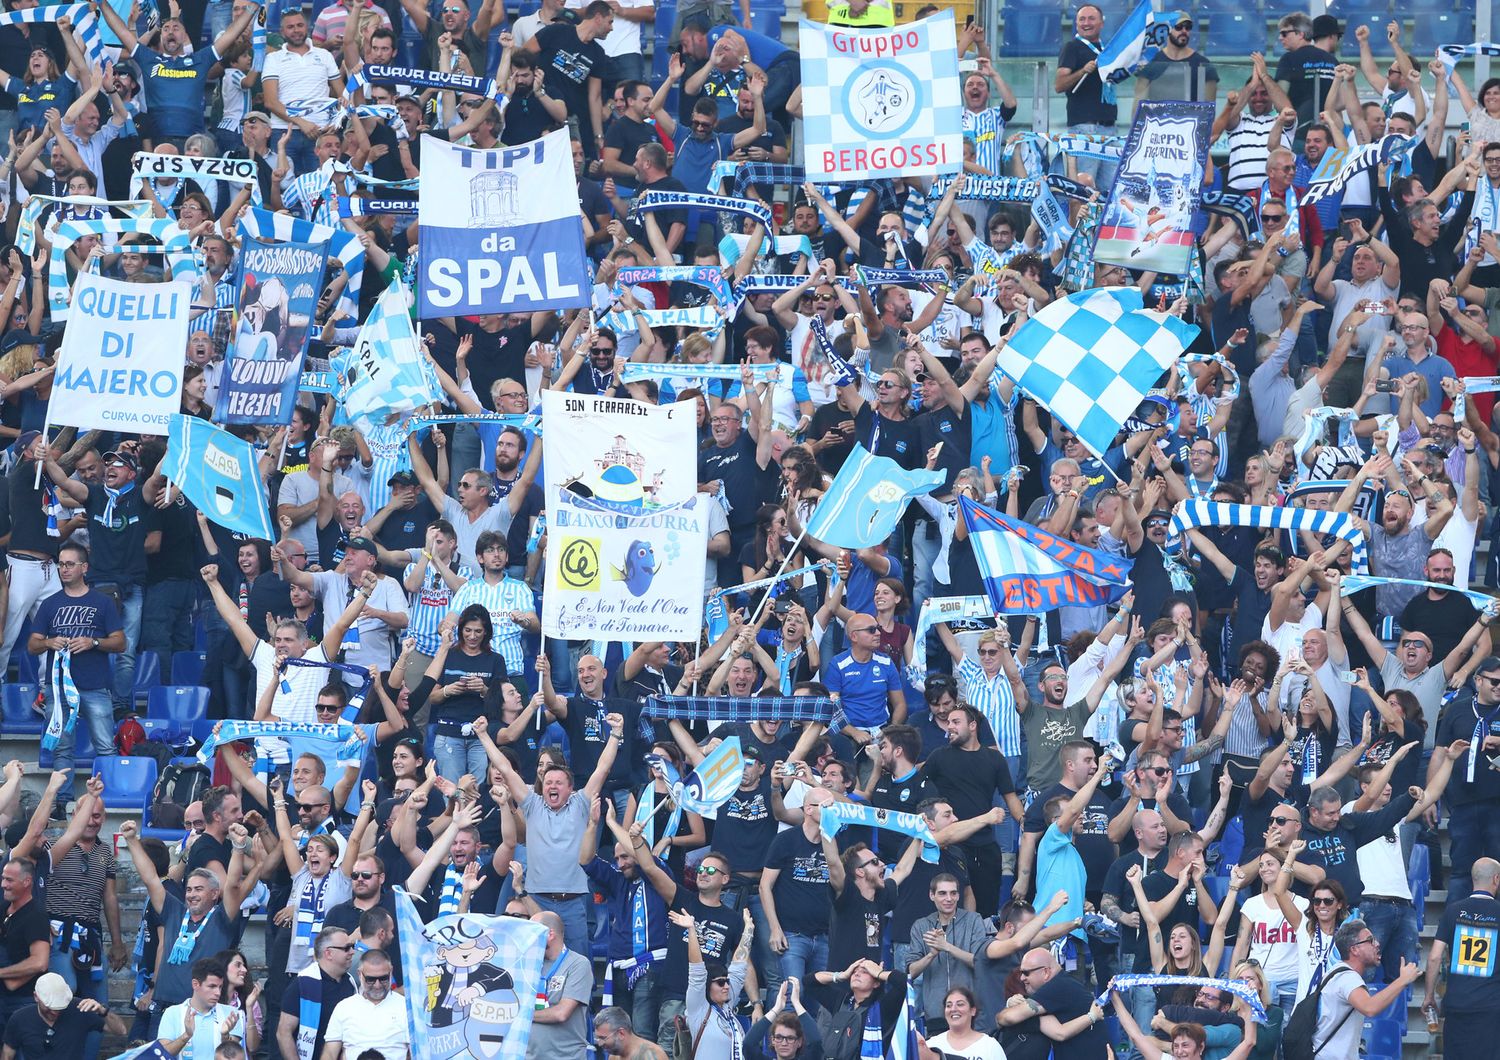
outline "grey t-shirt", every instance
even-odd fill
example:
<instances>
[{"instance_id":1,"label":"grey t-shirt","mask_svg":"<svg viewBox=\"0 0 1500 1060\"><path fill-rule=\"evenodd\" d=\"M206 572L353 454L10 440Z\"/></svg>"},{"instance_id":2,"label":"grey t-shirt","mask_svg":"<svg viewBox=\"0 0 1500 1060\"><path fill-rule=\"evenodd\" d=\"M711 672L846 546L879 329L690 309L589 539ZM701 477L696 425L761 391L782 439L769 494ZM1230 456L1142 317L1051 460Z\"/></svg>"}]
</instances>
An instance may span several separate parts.
<instances>
[{"instance_id":1,"label":"grey t-shirt","mask_svg":"<svg viewBox=\"0 0 1500 1060\"><path fill-rule=\"evenodd\" d=\"M1433 546L1432 540L1425 531L1425 524L1413 521L1403 533L1396 535L1389 535L1381 525L1371 525L1371 555L1375 575L1388 578L1420 580L1427 557ZM1419 586L1384 584L1376 588L1378 611L1382 614L1399 616L1413 597L1422 591Z\"/></svg>"},{"instance_id":2,"label":"grey t-shirt","mask_svg":"<svg viewBox=\"0 0 1500 1060\"><path fill-rule=\"evenodd\" d=\"M287 475L282 482L278 496L278 506L299 506L314 501L318 495L318 476L303 471ZM309 564L319 563L316 510L307 518L293 525L289 536L305 546ZM332 487L335 500L345 493L357 490L354 482L344 475L335 473Z\"/></svg>"},{"instance_id":3,"label":"grey t-shirt","mask_svg":"<svg viewBox=\"0 0 1500 1060\"><path fill-rule=\"evenodd\" d=\"M508 534L513 518L508 502L503 499L499 504L491 505L477 521L471 521L459 502L447 497L442 516L454 526L457 543L457 562L467 562L478 568L475 548L478 537L487 530L496 532L503 538Z\"/></svg>"},{"instance_id":4,"label":"grey t-shirt","mask_svg":"<svg viewBox=\"0 0 1500 1060\"><path fill-rule=\"evenodd\" d=\"M533 1023L527 1049L527 1060L582 1060L587 1051L586 1014L594 983L593 968L587 959L570 949L565 949L559 957L543 959L544 980L541 989L545 990L549 1008L565 998L577 1001L572 1013L564 1022L555 1024ZM529 887L532 876L529 868L527 878ZM576 793L570 802L582 799Z\"/></svg>"},{"instance_id":5,"label":"grey t-shirt","mask_svg":"<svg viewBox=\"0 0 1500 1060\"><path fill-rule=\"evenodd\" d=\"M583 831L589 824L589 799L584 793L576 791L558 811L551 810L541 796L531 790L520 806L527 823L527 860L526 883L528 892L582 894L589 890L588 878L578 861L578 847Z\"/></svg>"},{"instance_id":6,"label":"grey t-shirt","mask_svg":"<svg viewBox=\"0 0 1500 1060\"><path fill-rule=\"evenodd\" d=\"M181 900L169 892L165 896L161 915L164 949L153 999L164 1007L182 1002L191 995L191 968L194 960L213 955L234 944L235 940L231 925L225 918L222 904L215 905L195 936L187 960L173 962L170 958L171 951L179 936L187 909Z\"/></svg>"},{"instance_id":7,"label":"grey t-shirt","mask_svg":"<svg viewBox=\"0 0 1500 1060\"><path fill-rule=\"evenodd\" d=\"M1437 721L1446 689L1446 682L1441 661L1437 660L1415 677L1410 677L1405 674L1396 652L1388 652L1380 671L1383 686L1387 693L1396 690L1408 690L1416 697L1420 704L1427 727L1425 741L1425 746L1430 749L1433 745Z\"/></svg>"},{"instance_id":8,"label":"grey t-shirt","mask_svg":"<svg viewBox=\"0 0 1500 1060\"><path fill-rule=\"evenodd\" d=\"M1354 1057L1358 1055L1363 1020L1357 1012L1351 1013L1352 1004L1348 998L1352 990L1364 986L1363 977L1343 961L1325 973L1325 983L1320 996L1319 1017L1312 1044L1322 1057Z\"/></svg>"},{"instance_id":9,"label":"grey t-shirt","mask_svg":"<svg viewBox=\"0 0 1500 1060\"><path fill-rule=\"evenodd\" d=\"M1039 699L1033 699L1023 713L1021 719L1028 747L1028 762L1026 786L1039 792L1045 791L1060 781L1061 767L1059 752L1063 744L1069 740L1082 737L1084 727L1092 713L1086 701L1081 700L1060 709L1049 707Z\"/></svg>"}]
</instances>

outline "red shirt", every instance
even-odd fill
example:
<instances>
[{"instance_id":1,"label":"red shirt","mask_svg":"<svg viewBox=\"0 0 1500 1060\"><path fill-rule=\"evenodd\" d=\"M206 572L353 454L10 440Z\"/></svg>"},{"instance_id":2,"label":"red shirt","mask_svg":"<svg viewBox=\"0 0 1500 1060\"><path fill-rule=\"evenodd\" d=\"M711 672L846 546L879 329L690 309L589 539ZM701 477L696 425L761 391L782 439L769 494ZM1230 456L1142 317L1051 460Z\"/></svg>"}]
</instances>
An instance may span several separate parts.
<instances>
[{"instance_id":1,"label":"red shirt","mask_svg":"<svg viewBox=\"0 0 1500 1060\"><path fill-rule=\"evenodd\" d=\"M1453 327L1445 324L1437 336L1437 352L1452 364L1458 377L1473 376L1491 376L1500 372L1500 353L1486 353L1480 344L1468 339ZM1496 400L1496 394L1475 394L1468 399L1474 403L1482 422L1489 425Z\"/></svg>"}]
</instances>

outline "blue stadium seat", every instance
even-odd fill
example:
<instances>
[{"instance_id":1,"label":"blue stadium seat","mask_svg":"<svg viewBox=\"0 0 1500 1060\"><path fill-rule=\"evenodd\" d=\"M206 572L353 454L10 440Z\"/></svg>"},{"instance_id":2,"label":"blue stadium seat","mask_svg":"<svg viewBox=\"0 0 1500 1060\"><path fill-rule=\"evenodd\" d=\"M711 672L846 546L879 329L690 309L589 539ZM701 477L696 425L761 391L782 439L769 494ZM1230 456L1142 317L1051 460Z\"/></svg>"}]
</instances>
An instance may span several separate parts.
<instances>
[{"instance_id":1,"label":"blue stadium seat","mask_svg":"<svg viewBox=\"0 0 1500 1060\"><path fill-rule=\"evenodd\" d=\"M207 655L206 651L182 651L174 653L172 658L170 678L173 685L184 686L198 685L202 683L202 677Z\"/></svg>"},{"instance_id":2,"label":"blue stadium seat","mask_svg":"<svg viewBox=\"0 0 1500 1060\"><path fill-rule=\"evenodd\" d=\"M1474 24L1474 11L1422 11L1414 22L1411 54L1430 56L1438 46L1458 42L1464 34L1472 32Z\"/></svg>"},{"instance_id":3,"label":"blue stadium seat","mask_svg":"<svg viewBox=\"0 0 1500 1060\"><path fill-rule=\"evenodd\" d=\"M1224 12L1218 12L1205 22L1207 29L1203 39L1203 46L1206 52L1216 56L1247 55L1252 52L1263 51L1267 48L1268 32L1267 23L1261 14L1254 12L1244 14Z\"/></svg>"},{"instance_id":4,"label":"blue stadium seat","mask_svg":"<svg viewBox=\"0 0 1500 1060\"><path fill-rule=\"evenodd\" d=\"M1200 23L1206 16L1216 16L1221 13L1251 15L1257 15L1264 19L1265 15L1262 0L1196 0L1187 8Z\"/></svg>"},{"instance_id":5,"label":"blue stadium seat","mask_svg":"<svg viewBox=\"0 0 1500 1060\"><path fill-rule=\"evenodd\" d=\"M210 633L201 610L194 618L194 650L205 651L210 647Z\"/></svg>"},{"instance_id":6,"label":"blue stadium seat","mask_svg":"<svg viewBox=\"0 0 1500 1060\"><path fill-rule=\"evenodd\" d=\"M1245 847L1244 827L1242 818L1236 816L1227 823L1219 843L1222 864L1232 865L1238 863Z\"/></svg>"},{"instance_id":7,"label":"blue stadium seat","mask_svg":"<svg viewBox=\"0 0 1500 1060\"><path fill-rule=\"evenodd\" d=\"M1000 55L1006 58L1055 58L1061 45L1062 33L1061 21L1055 5L1038 9L1007 6L1002 11L1003 27Z\"/></svg>"},{"instance_id":8,"label":"blue stadium seat","mask_svg":"<svg viewBox=\"0 0 1500 1060\"><path fill-rule=\"evenodd\" d=\"M541 6L539 0L521 0L518 6L516 13L516 18L526 17L537 12Z\"/></svg>"},{"instance_id":9,"label":"blue stadium seat","mask_svg":"<svg viewBox=\"0 0 1500 1060\"><path fill-rule=\"evenodd\" d=\"M1413 847L1408 868L1408 883L1414 889L1420 885L1426 887L1430 880L1430 858L1428 846L1417 842Z\"/></svg>"},{"instance_id":10,"label":"blue stadium seat","mask_svg":"<svg viewBox=\"0 0 1500 1060\"><path fill-rule=\"evenodd\" d=\"M6 735L39 735L45 730L45 721L32 708L38 693L38 686L33 683L7 683L0 691L0 725Z\"/></svg>"},{"instance_id":11,"label":"blue stadium seat","mask_svg":"<svg viewBox=\"0 0 1500 1060\"><path fill-rule=\"evenodd\" d=\"M1402 1051L1403 1028L1396 1021L1377 1018L1364 1021L1363 1038L1365 1046L1364 1052L1371 1057L1376 1056L1399 1057Z\"/></svg>"},{"instance_id":12,"label":"blue stadium seat","mask_svg":"<svg viewBox=\"0 0 1500 1060\"><path fill-rule=\"evenodd\" d=\"M117 808L123 806L136 810L144 810L154 788L158 772L156 759L148 756L123 756L113 755L99 759L99 770L109 805Z\"/></svg>"},{"instance_id":13,"label":"blue stadium seat","mask_svg":"<svg viewBox=\"0 0 1500 1060\"><path fill-rule=\"evenodd\" d=\"M1359 25L1369 26L1369 41L1372 55L1389 57L1393 54L1386 33L1386 26L1392 17L1390 0L1340 0L1329 5L1328 12L1339 20L1344 30L1341 52L1346 53L1346 57L1357 62L1358 48L1354 33Z\"/></svg>"},{"instance_id":14,"label":"blue stadium seat","mask_svg":"<svg viewBox=\"0 0 1500 1060\"><path fill-rule=\"evenodd\" d=\"M1226 898L1229 890L1229 881L1227 877L1219 876L1205 876L1203 880L1205 888L1213 899L1216 906L1221 905Z\"/></svg>"},{"instance_id":15,"label":"blue stadium seat","mask_svg":"<svg viewBox=\"0 0 1500 1060\"><path fill-rule=\"evenodd\" d=\"M147 712L149 717L169 719L181 722L189 722L206 718L209 695L208 689L200 687L171 685L154 687L148 694L148 705Z\"/></svg>"},{"instance_id":16,"label":"blue stadium seat","mask_svg":"<svg viewBox=\"0 0 1500 1060\"><path fill-rule=\"evenodd\" d=\"M92 769L95 753L88 726L81 716L74 729L75 743L73 755L75 768ZM38 763L41 768L51 770L55 761L55 753L51 750L39 750Z\"/></svg>"},{"instance_id":17,"label":"blue stadium seat","mask_svg":"<svg viewBox=\"0 0 1500 1060\"><path fill-rule=\"evenodd\" d=\"M784 11L774 7L765 7L758 9L752 4L751 15L751 28L755 31L776 40L781 40L781 23Z\"/></svg>"},{"instance_id":18,"label":"blue stadium seat","mask_svg":"<svg viewBox=\"0 0 1500 1060\"><path fill-rule=\"evenodd\" d=\"M17 647L12 653L12 660L15 665L17 680L23 683L35 684L39 682L39 664L40 656L34 655L27 651L24 646L29 639L30 630L29 625L23 627L21 634L17 641Z\"/></svg>"},{"instance_id":19,"label":"blue stadium seat","mask_svg":"<svg viewBox=\"0 0 1500 1060\"><path fill-rule=\"evenodd\" d=\"M137 653L132 702L138 702L150 689L161 685L161 664L159 654L150 650Z\"/></svg>"}]
</instances>

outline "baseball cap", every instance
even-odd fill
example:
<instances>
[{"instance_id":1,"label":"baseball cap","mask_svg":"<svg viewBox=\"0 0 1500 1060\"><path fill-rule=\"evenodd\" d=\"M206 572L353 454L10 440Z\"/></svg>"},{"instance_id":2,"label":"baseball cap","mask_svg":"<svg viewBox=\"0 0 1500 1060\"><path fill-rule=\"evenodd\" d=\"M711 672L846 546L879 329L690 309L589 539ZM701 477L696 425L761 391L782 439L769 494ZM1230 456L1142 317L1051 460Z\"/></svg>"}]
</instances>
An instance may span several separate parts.
<instances>
[{"instance_id":1,"label":"baseball cap","mask_svg":"<svg viewBox=\"0 0 1500 1060\"><path fill-rule=\"evenodd\" d=\"M1165 22L1174 27L1186 23L1191 23L1194 21L1191 15L1184 11L1179 9L1164 13L1160 20Z\"/></svg>"},{"instance_id":2,"label":"baseball cap","mask_svg":"<svg viewBox=\"0 0 1500 1060\"><path fill-rule=\"evenodd\" d=\"M260 121L270 123L269 116L265 112L258 110L251 110L246 113L241 120L242 122L253 121Z\"/></svg>"},{"instance_id":3,"label":"baseball cap","mask_svg":"<svg viewBox=\"0 0 1500 1060\"><path fill-rule=\"evenodd\" d=\"M745 746L742 750L742 757L760 762L764 762L764 757L761 748L752 744Z\"/></svg>"},{"instance_id":4,"label":"baseball cap","mask_svg":"<svg viewBox=\"0 0 1500 1060\"><path fill-rule=\"evenodd\" d=\"M24 329L8 329L0 339L0 353L8 353L19 347L29 345L40 345L42 340L37 336Z\"/></svg>"},{"instance_id":5,"label":"baseball cap","mask_svg":"<svg viewBox=\"0 0 1500 1060\"><path fill-rule=\"evenodd\" d=\"M139 471L139 466L136 457L128 452L110 451L103 455L103 463L107 466L117 463L124 465L134 471Z\"/></svg>"},{"instance_id":6,"label":"baseball cap","mask_svg":"<svg viewBox=\"0 0 1500 1060\"><path fill-rule=\"evenodd\" d=\"M36 998L48 1009L59 1011L66 1009L72 1001L74 995L61 975L53 972L43 974L37 981L34 990Z\"/></svg>"},{"instance_id":7,"label":"baseball cap","mask_svg":"<svg viewBox=\"0 0 1500 1060\"><path fill-rule=\"evenodd\" d=\"M378 556L378 549L375 543L371 539L362 537L352 537L347 541L345 546L346 552L358 550L366 552L372 556Z\"/></svg>"},{"instance_id":8,"label":"baseball cap","mask_svg":"<svg viewBox=\"0 0 1500 1060\"><path fill-rule=\"evenodd\" d=\"M1477 666L1476 674L1491 674L1496 672L1500 672L1500 656L1491 655Z\"/></svg>"},{"instance_id":9,"label":"baseball cap","mask_svg":"<svg viewBox=\"0 0 1500 1060\"><path fill-rule=\"evenodd\" d=\"M388 486L393 486L398 484L405 485L414 486L418 485L418 480L414 472L407 470L395 472L388 480Z\"/></svg>"},{"instance_id":10,"label":"baseball cap","mask_svg":"<svg viewBox=\"0 0 1500 1060\"><path fill-rule=\"evenodd\" d=\"M41 432L36 430L30 430L22 433L19 437L16 443L16 448L18 452L24 453L39 436Z\"/></svg>"}]
</instances>

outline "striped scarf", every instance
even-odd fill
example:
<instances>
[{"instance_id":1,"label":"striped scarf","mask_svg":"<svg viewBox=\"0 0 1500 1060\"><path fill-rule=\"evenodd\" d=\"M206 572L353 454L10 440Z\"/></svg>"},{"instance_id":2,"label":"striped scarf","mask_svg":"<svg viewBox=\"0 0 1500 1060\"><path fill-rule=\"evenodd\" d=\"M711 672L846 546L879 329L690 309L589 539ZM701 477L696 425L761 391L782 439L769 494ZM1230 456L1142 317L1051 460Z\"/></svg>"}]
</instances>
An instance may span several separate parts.
<instances>
[{"instance_id":1,"label":"striped scarf","mask_svg":"<svg viewBox=\"0 0 1500 1060\"><path fill-rule=\"evenodd\" d=\"M50 677L52 685L52 704L47 726L41 741L41 747L46 750L54 750L65 733L70 735L74 731L80 707L80 696L71 674L71 650L66 647L54 653Z\"/></svg>"},{"instance_id":2,"label":"striped scarf","mask_svg":"<svg viewBox=\"0 0 1500 1060\"><path fill-rule=\"evenodd\" d=\"M1464 377L1460 380L1463 385L1463 391L1453 399L1452 413L1456 422L1462 423L1466 417L1467 395L1472 394L1491 393L1500 392L1500 376L1490 376L1488 377Z\"/></svg>"},{"instance_id":3,"label":"striped scarf","mask_svg":"<svg viewBox=\"0 0 1500 1060\"><path fill-rule=\"evenodd\" d=\"M212 910L195 924L185 909L178 934L169 953L167 960L169 964L180 965L189 963L198 937L206 927L213 914Z\"/></svg>"},{"instance_id":4,"label":"striped scarf","mask_svg":"<svg viewBox=\"0 0 1500 1060\"><path fill-rule=\"evenodd\" d=\"M334 869L330 869L330 874L320 879L309 879L298 897L298 906L295 918L295 939L297 945L305 946L310 953L317 935L322 929L327 910L325 898L330 877Z\"/></svg>"},{"instance_id":5,"label":"striped scarf","mask_svg":"<svg viewBox=\"0 0 1500 1060\"><path fill-rule=\"evenodd\" d=\"M323 974L319 965L315 963L297 975L296 982L298 1000L296 1042L298 1060L315 1060L314 1048L322 1021L323 989Z\"/></svg>"},{"instance_id":6,"label":"striped scarf","mask_svg":"<svg viewBox=\"0 0 1500 1060\"><path fill-rule=\"evenodd\" d=\"M742 697L722 696L649 696L642 712L657 717L670 717L685 721L694 720L724 720L747 723L756 720L810 720L828 724L833 718L837 704L831 697L767 696Z\"/></svg>"},{"instance_id":7,"label":"striped scarf","mask_svg":"<svg viewBox=\"0 0 1500 1060\"><path fill-rule=\"evenodd\" d=\"M1183 503L1169 525L1169 547L1175 547L1185 530L1206 526L1246 526L1259 529L1304 530L1323 535L1332 534L1348 541L1351 547L1351 573L1363 575L1369 572L1368 548L1364 535L1348 513L1295 508L1234 504L1193 499Z\"/></svg>"},{"instance_id":8,"label":"striped scarf","mask_svg":"<svg viewBox=\"0 0 1500 1060\"><path fill-rule=\"evenodd\" d=\"M438 916L444 916L458 913L463 890L462 885L463 873L450 861L445 868L444 877L439 898L439 905Z\"/></svg>"}]
</instances>

